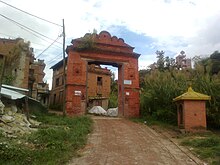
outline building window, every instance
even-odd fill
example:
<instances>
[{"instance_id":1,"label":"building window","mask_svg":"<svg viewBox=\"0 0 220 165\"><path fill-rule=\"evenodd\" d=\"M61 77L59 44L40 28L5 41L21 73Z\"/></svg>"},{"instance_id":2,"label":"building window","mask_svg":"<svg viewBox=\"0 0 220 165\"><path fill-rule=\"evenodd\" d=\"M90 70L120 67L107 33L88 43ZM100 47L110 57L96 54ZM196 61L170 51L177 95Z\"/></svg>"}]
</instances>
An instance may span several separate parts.
<instances>
[{"instance_id":1,"label":"building window","mask_svg":"<svg viewBox=\"0 0 220 165\"><path fill-rule=\"evenodd\" d=\"M64 85L64 76L62 76L62 85Z\"/></svg>"},{"instance_id":2,"label":"building window","mask_svg":"<svg viewBox=\"0 0 220 165\"><path fill-rule=\"evenodd\" d=\"M56 78L56 82L55 83L56 87L59 86L59 78Z\"/></svg>"},{"instance_id":3,"label":"building window","mask_svg":"<svg viewBox=\"0 0 220 165\"><path fill-rule=\"evenodd\" d=\"M98 85L102 86L102 77L97 77L97 85Z\"/></svg>"}]
</instances>

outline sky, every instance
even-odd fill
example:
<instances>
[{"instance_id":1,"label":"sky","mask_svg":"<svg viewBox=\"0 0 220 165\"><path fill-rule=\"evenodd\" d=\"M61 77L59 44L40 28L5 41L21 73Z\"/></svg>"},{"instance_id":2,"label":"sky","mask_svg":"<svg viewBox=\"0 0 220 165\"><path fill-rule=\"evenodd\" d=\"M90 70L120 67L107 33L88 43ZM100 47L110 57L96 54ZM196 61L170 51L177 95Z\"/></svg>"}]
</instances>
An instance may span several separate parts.
<instances>
[{"instance_id":1,"label":"sky","mask_svg":"<svg viewBox=\"0 0 220 165\"><path fill-rule=\"evenodd\" d=\"M83 37L86 33L91 32L96 29L98 33L104 30L108 31L111 35L119 38L123 38L126 43L134 47L134 52L141 54L139 61L139 69L146 69L151 63L156 62L156 50L161 50L165 51L165 56L174 57L180 53L183 49L189 59L195 56L208 56L216 50L220 50L220 1L218 0L73 0L18 0L0 0L0 38L9 38L13 39L19 37L31 42L31 45L34 49L35 58L45 60L46 65L45 72L45 81L51 84L52 72L49 68L62 59L62 27L41 20L31 16L2 3L2 1L27 12L60 25L61 25L64 18L66 38L65 42L66 46L70 45L71 40L76 38ZM29 28L27 31L22 25ZM52 43L57 39L58 42Z\"/></svg>"}]
</instances>

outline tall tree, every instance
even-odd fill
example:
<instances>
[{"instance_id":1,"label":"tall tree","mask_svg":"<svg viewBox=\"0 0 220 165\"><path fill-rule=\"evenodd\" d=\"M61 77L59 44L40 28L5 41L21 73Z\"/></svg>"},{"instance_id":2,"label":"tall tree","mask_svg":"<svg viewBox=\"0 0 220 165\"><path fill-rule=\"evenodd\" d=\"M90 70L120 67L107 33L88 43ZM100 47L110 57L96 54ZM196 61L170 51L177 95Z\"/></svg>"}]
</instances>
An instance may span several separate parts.
<instances>
[{"instance_id":1,"label":"tall tree","mask_svg":"<svg viewBox=\"0 0 220 165\"><path fill-rule=\"evenodd\" d=\"M213 75L214 74L218 74L218 73L220 70L220 52L218 51L213 52L210 56L210 57L212 64L211 74Z\"/></svg>"},{"instance_id":2,"label":"tall tree","mask_svg":"<svg viewBox=\"0 0 220 165\"><path fill-rule=\"evenodd\" d=\"M155 52L157 56L158 61L157 59L157 67L160 71L164 71L164 65L165 61L164 56L165 52L162 50L160 51L158 50Z\"/></svg>"}]
</instances>

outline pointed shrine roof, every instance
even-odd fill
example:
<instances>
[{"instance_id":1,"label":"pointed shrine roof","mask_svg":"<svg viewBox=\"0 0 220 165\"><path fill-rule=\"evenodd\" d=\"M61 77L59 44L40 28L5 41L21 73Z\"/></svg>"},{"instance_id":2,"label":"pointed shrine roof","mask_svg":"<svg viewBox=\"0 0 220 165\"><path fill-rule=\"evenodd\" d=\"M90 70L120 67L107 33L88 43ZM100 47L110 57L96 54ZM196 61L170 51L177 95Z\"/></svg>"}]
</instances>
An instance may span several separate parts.
<instances>
[{"instance_id":1,"label":"pointed shrine roof","mask_svg":"<svg viewBox=\"0 0 220 165\"><path fill-rule=\"evenodd\" d=\"M186 100L210 100L211 98L210 96L196 92L191 88L193 87L189 87L187 92L173 99L173 101Z\"/></svg>"}]
</instances>

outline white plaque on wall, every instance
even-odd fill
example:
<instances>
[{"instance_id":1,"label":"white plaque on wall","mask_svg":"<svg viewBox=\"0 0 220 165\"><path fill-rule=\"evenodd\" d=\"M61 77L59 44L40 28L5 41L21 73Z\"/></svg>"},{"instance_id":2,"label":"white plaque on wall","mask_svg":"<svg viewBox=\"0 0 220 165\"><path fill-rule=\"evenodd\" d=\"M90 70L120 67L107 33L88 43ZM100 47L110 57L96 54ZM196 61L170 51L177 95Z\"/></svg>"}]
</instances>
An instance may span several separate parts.
<instances>
[{"instance_id":1,"label":"white plaque on wall","mask_svg":"<svg viewBox=\"0 0 220 165\"><path fill-rule=\"evenodd\" d=\"M124 80L124 84L127 85L131 85L132 83L132 81L130 80Z\"/></svg>"},{"instance_id":2,"label":"white plaque on wall","mask_svg":"<svg viewBox=\"0 0 220 165\"><path fill-rule=\"evenodd\" d=\"M81 91L74 91L74 94L78 96L82 95L81 94Z\"/></svg>"}]
</instances>

